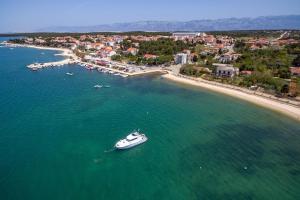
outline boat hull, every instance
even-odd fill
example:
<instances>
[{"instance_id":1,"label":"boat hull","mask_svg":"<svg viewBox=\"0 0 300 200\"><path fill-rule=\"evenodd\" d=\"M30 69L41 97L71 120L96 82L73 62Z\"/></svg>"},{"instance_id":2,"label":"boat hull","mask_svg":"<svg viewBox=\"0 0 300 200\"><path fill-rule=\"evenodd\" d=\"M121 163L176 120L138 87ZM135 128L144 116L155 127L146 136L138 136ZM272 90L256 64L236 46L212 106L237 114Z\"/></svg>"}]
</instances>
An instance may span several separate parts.
<instances>
[{"instance_id":1,"label":"boat hull","mask_svg":"<svg viewBox=\"0 0 300 200\"><path fill-rule=\"evenodd\" d=\"M146 142L148 139L145 135L144 138L141 140L135 143L124 146L118 146L116 143L115 147L116 149L123 150L132 148Z\"/></svg>"}]
</instances>

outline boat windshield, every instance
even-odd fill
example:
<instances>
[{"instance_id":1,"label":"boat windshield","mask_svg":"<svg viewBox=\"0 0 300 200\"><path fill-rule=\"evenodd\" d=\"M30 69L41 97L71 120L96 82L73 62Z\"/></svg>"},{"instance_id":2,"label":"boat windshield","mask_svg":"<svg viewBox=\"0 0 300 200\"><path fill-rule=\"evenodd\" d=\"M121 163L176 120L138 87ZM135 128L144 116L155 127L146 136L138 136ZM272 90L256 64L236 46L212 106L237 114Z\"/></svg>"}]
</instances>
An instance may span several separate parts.
<instances>
[{"instance_id":1,"label":"boat windshield","mask_svg":"<svg viewBox=\"0 0 300 200\"><path fill-rule=\"evenodd\" d=\"M139 136L138 132L135 132L131 134L134 136Z\"/></svg>"},{"instance_id":2,"label":"boat windshield","mask_svg":"<svg viewBox=\"0 0 300 200\"><path fill-rule=\"evenodd\" d=\"M132 141L137 139L139 138L134 137L136 138L127 138L126 140L128 141Z\"/></svg>"}]
</instances>

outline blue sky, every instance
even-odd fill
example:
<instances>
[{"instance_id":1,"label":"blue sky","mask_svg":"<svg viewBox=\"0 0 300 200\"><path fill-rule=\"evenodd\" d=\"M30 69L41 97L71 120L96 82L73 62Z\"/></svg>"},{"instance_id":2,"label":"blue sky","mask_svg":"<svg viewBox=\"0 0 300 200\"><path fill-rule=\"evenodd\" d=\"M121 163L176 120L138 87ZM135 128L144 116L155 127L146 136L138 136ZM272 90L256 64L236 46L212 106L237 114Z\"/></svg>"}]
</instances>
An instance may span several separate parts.
<instances>
[{"instance_id":1,"label":"blue sky","mask_svg":"<svg viewBox=\"0 0 300 200\"><path fill-rule=\"evenodd\" d=\"M159 20L182 21L200 19L211 19L235 17L252 17L274 15L300 14L300 0L204 0L149 0L145 1L141 0L52 0L1 0L0 7L0 32L12 32L33 31L42 28L52 26L75 26L94 25L119 22L127 22L149 20Z\"/></svg>"}]
</instances>

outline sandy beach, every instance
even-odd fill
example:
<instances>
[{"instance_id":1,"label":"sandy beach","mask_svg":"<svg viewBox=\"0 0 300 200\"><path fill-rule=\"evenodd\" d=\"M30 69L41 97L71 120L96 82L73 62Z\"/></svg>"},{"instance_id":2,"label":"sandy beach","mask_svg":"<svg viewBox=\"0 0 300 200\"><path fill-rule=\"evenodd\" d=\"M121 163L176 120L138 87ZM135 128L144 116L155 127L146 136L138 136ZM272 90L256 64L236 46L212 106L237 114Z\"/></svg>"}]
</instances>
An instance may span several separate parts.
<instances>
[{"instance_id":1,"label":"sandy beach","mask_svg":"<svg viewBox=\"0 0 300 200\"><path fill-rule=\"evenodd\" d=\"M24 44L15 44L7 43L7 42L2 44L13 47L18 47L33 48L43 50L51 50L58 51L62 52L54 55L58 56L62 56L66 58L60 61L52 62L51 62L40 64L43 66L37 66L34 64L29 65L26 67L31 68L40 68L52 66L61 66L67 64L71 64L77 62L81 61L80 60L73 52L72 50L65 48L60 48L48 47L32 45Z\"/></svg>"},{"instance_id":2,"label":"sandy beach","mask_svg":"<svg viewBox=\"0 0 300 200\"><path fill-rule=\"evenodd\" d=\"M300 107L291 105L286 103L277 101L263 97L253 94L248 94L244 92L236 90L215 85L188 79L183 77L177 76L173 74L169 73L169 74L162 75L164 78L181 83L187 84L200 87L207 89L224 94L244 100L255 104L281 113L300 121Z\"/></svg>"},{"instance_id":3,"label":"sandy beach","mask_svg":"<svg viewBox=\"0 0 300 200\"><path fill-rule=\"evenodd\" d=\"M56 55L67 57L70 57L77 58L77 57L70 49L62 48L46 47L33 45L21 44L16 44L6 43L2 43L5 45L15 47L21 47L32 48L44 50L53 50L62 52Z\"/></svg>"}]
</instances>

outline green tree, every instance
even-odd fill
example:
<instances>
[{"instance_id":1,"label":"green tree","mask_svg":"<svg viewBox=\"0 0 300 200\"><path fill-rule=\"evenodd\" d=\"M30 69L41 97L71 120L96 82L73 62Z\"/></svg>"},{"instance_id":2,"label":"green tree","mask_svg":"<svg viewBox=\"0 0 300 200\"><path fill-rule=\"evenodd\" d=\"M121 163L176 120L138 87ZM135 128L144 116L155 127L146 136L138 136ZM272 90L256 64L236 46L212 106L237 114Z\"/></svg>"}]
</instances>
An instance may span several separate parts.
<instances>
[{"instance_id":1,"label":"green tree","mask_svg":"<svg viewBox=\"0 0 300 200\"><path fill-rule=\"evenodd\" d=\"M281 89L281 93L282 93L286 94L289 93L289 85L288 84L284 84Z\"/></svg>"},{"instance_id":2,"label":"green tree","mask_svg":"<svg viewBox=\"0 0 300 200\"><path fill-rule=\"evenodd\" d=\"M235 51L239 52L243 52L245 50L246 46L246 44L244 40L239 40L235 42L234 47Z\"/></svg>"},{"instance_id":3,"label":"green tree","mask_svg":"<svg viewBox=\"0 0 300 200\"><path fill-rule=\"evenodd\" d=\"M296 55L298 56L293 60L292 65L295 66L300 67L300 55Z\"/></svg>"},{"instance_id":4,"label":"green tree","mask_svg":"<svg viewBox=\"0 0 300 200\"><path fill-rule=\"evenodd\" d=\"M131 40L127 39L123 40L120 44L122 50L126 50L131 47L132 47L132 43Z\"/></svg>"},{"instance_id":5,"label":"green tree","mask_svg":"<svg viewBox=\"0 0 300 200\"><path fill-rule=\"evenodd\" d=\"M140 42L139 49L139 55L150 54L159 55L157 56L164 55L172 55L177 53L185 49L189 48L189 45L185 43L182 41L175 41L171 39L166 38L162 38L156 41L144 41Z\"/></svg>"},{"instance_id":6,"label":"green tree","mask_svg":"<svg viewBox=\"0 0 300 200\"><path fill-rule=\"evenodd\" d=\"M204 45L200 44L197 44L195 48L195 52L198 54L199 54L205 49Z\"/></svg>"},{"instance_id":7,"label":"green tree","mask_svg":"<svg viewBox=\"0 0 300 200\"><path fill-rule=\"evenodd\" d=\"M278 74L280 78L288 79L291 78L291 74L288 68L281 68L278 70Z\"/></svg>"},{"instance_id":8,"label":"green tree","mask_svg":"<svg viewBox=\"0 0 300 200\"><path fill-rule=\"evenodd\" d=\"M197 62L198 60L198 56L196 55L195 54L192 58L193 63L194 62Z\"/></svg>"},{"instance_id":9,"label":"green tree","mask_svg":"<svg viewBox=\"0 0 300 200\"><path fill-rule=\"evenodd\" d=\"M122 56L117 54L112 56L111 55L111 60L116 61L121 61L122 60Z\"/></svg>"}]
</instances>

